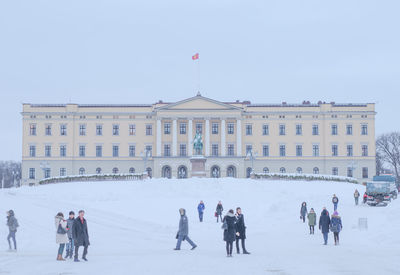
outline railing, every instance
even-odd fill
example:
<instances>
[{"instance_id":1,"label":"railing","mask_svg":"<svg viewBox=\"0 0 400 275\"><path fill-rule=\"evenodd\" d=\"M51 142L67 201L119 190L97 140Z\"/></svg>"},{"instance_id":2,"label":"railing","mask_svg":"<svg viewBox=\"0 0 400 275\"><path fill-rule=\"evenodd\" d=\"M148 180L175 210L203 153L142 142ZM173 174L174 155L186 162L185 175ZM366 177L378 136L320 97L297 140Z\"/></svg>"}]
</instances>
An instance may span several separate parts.
<instances>
[{"instance_id":1,"label":"railing","mask_svg":"<svg viewBox=\"0 0 400 275\"><path fill-rule=\"evenodd\" d=\"M146 179L148 177L147 173L136 173L130 174L101 174L79 175L73 175L62 177L55 177L43 179L39 181L39 185L46 184L58 183L73 182L96 181L123 181L142 180Z\"/></svg>"},{"instance_id":2,"label":"railing","mask_svg":"<svg viewBox=\"0 0 400 275\"><path fill-rule=\"evenodd\" d=\"M252 173L251 178L256 179L260 179L283 180L294 180L317 181L329 181L346 182L358 184L359 183L357 179L356 178L339 176L328 175L312 174L301 174L279 173Z\"/></svg>"}]
</instances>

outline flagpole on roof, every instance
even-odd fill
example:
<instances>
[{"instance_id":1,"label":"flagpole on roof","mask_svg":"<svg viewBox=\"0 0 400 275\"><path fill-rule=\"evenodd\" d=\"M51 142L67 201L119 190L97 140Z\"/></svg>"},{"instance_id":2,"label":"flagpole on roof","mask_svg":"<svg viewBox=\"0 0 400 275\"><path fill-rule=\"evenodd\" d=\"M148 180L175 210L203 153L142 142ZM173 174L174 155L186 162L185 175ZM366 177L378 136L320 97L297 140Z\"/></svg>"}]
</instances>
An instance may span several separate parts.
<instances>
[{"instance_id":1,"label":"flagpole on roof","mask_svg":"<svg viewBox=\"0 0 400 275\"><path fill-rule=\"evenodd\" d=\"M192 60L196 63L195 66L195 88L197 91L197 93L200 93L200 70L199 53L197 53L192 56Z\"/></svg>"}]
</instances>

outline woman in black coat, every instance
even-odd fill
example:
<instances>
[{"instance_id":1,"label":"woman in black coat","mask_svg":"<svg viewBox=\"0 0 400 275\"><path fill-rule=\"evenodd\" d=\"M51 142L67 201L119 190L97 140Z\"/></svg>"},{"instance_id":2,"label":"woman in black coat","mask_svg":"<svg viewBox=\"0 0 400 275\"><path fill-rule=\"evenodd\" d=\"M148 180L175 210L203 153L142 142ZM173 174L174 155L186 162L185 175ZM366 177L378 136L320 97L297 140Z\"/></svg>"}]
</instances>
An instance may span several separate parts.
<instances>
[{"instance_id":1,"label":"woman in black coat","mask_svg":"<svg viewBox=\"0 0 400 275\"><path fill-rule=\"evenodd\" d=\"M244 221L244 217L241 211L241 208L239 207L235 210L237 210L236 215L236 225L235 223L236 229L236 244L237 254L240 254L239 244L239 240L241 240L242 246L243 254L251 254L246 250L245 246L246 232L246 227Z\"/></svg>"},{"instance_id":2,"label":"woman in black coat","mask_svg":"<svg viewBox=\"0 0 400 275\"><path fill-rule=\"evenodd\" d=\"M235 241L236 237L236 232L235 223L236 219L234 213L235 212L231 209L223 219L224 235L224 240L226 243L226 247L227 257L232 257L233 243Z\"/></svg>"}]
</instances>

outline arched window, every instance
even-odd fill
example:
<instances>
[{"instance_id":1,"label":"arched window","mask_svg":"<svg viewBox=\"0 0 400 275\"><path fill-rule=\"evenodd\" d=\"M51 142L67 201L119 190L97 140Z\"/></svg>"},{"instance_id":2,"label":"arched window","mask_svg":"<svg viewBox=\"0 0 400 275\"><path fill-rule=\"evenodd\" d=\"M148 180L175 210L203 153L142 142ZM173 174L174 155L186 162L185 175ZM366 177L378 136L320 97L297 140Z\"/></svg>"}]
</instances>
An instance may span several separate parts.
<instances>
[{"instance_id":1,"label":"arched window","mask_svg":"<svg viewBox=\"0 0 400 275\"><path fill-rule=\"evenodd\" d=\"M119 169L115 167L115 168L112 169L112 173L115 174L117 174L119 171Z\"/></svg>"},{"instance_id":2,"label":"arched window","mask_svg":"<svg viewBox=\"0 0 400 275\"><path fill-rule=\"evenodd\" d=\"M236 177L236 170L235 166L231 165L232 166L228 166L227 171L227 177Z\"/></svg>"},{"instance_id":3,"label":"arched window","mask_svg":"<svg viewBox=\"0 0 400 275\"><path fill-rule=\"evenodd\" d=\"M303 171L301 167L297 167L296 172L298 174L302 174Z\"/></svg>"},{"instance_id":4,"label":"arched window","mask_svg":"<svg viewBox=\"0 0 400 275\"><path fill-rule=\"evenodd\" d=\"M286 169L283 167L280 168L280 173L286 173Z\"/></svg>"},{"instance_id":5,"label":"arched window","mask_svg":"<svg viewBox=\"0 0 400 275\"><path fill-rule=\"evenodd\" d=\"M135 168L132 167L129 169L129 173L134 174L135 172Z\"/></svg>"},{"instance_id":6,"label":"arched window","mask_svg":"<svg viewBox=\"0 0 400 275\"><path fill-rule=\"evenodd\" d=\"M79 175L84 175L85 174L85 170L82 166L79 170Z\"/></svg>"},{"instance_id":7,"label":"arched window","mask_svg":"<svg viewBox=\"0 0 400 275\"><path fill-rule=\"evenodd\" d=\"M99 166L97 169L96 167L96 174L101 174L102 170Z\"/></svg>"},{"instance_id":8,"label":"arched window","mask_svg":"<svg viewBox=\"0 0 400 275\"><path fill-rule=\"evenodd\" d=\"M183 166L179 166L178 169L178 177L179 179L186 178L187 178L187 170L186 166L182 165Z\"/></svg>"},{"instance_id":9,"label":"arched window","mask_svg":"<svg viewBox=\"0 0 400 275\"><path fill-rule=\"evenodd\" d=\"M246 169L246 177L249 178L251 177L252 169L253 168L249 167Z\"/></svg>"},{"instance_id":10,"label":"arched window","mask_svg":"<svg viewBox=\"0 0 400 275\"><path fill-rule=\"evenodd\" d=\"M164 166L162 169L162 176L163 178L167 178L170 179L171 177L171 167L169 166Z\"/></svg>"},{"instance_id":11,"label":"arched window","mask_svg":"<svg viewBox=\"0 0 400 275\"><path fill-rule=\"evenodd\" d=\"M318 167L314 167L313 170L313 174L319 174L319 168Z\"/></svg>"},{"instance_id":12,"label":"arched window","mask_svg":"<svg viewBox=\"0 0 400 275\"><path fill-rule=\"evenodd\" d=\"M268 167L264 167L263 169L263 173L269 173L269 168Z\"/></svg>"},{"instance_id":13,"label":"arched window","mask_svg":"<svg viewBox=\"0 0 400 275\"><path fill-rule=\"evenodd\" d=\"M220 170L219 166L218 166L214 165L216 166L212 166L211 171L211 177L214 178L219 178L220 176Z\"/></svg>"}]
</instances>

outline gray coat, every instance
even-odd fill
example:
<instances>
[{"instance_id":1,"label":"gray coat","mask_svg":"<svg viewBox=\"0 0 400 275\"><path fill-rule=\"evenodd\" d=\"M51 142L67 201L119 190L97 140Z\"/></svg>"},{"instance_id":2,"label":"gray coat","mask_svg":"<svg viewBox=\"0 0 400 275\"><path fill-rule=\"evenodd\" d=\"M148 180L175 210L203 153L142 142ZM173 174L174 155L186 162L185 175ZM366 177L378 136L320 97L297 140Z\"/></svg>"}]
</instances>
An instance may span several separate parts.
<instances>
[{"instance_id":1,"label":"gray coat","mask_svg":"<svg viewBox=\"0 0 400 275\"><path fill-rule=\"evenodd\" d=\"M67 221L67 226L68 232L67 230L68 238L72 239L72 230L73 224L75 219L68 218Z\"/></svg>"},{"instance_id":2,"label":"gray coat","mask_svg":"<svg viewBox=\"0 0 400 275\"><path fill-rule=\"evenodd\" d=\"M180 236L184 236L184 237L188 236L189 230L188 223L188 219L184 210L183 214L180 219L179 224L179 228L178 235Z\"/></svg>"},{"instance_id":3,"label":"gray coat","mask_svg":"<svg viewBox=\"0 0 400 275\"><path fill-rule=\"evenodd\" d=\"M11 215L7 217L7 226L9 227L9 231L12 232L16 232L19 225L17 219L13 216L15 215Z\"/></svg>"}]
</instances>

